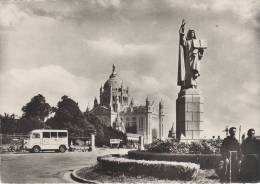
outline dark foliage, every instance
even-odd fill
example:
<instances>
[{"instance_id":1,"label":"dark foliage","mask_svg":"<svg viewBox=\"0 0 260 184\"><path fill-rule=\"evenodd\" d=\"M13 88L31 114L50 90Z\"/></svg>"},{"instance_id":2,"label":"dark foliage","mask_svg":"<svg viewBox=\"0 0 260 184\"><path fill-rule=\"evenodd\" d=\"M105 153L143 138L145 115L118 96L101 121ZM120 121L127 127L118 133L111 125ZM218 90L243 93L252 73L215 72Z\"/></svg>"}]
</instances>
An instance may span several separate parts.
<instances>
[{"instance_id":1,"label":"dark foliage","mask_svg":"<svg viewBox=\"0 0 260 184\"><path fill-rule=\"evenodd\" d=\"M96 131L96 146L100 146L105 145L109 146L110 144L110 139L119 139L123 140L122 143L123 144L125 145L126 143L126 134L123 133L119 131L115 130L111 127L108 127L104 125L100 122L98 118L93 115L89 113L86 113L85 115L88 121L95 127Z\"/></svg>"},{"instance_id":2,"label":"dark foliage","mask_svg":"<svg viewBox=\"0 0 260 184\"><path fill-rule=\"evenodd\" d=\"M35 129L40 129L44 127L44 125L42 121L37 118L33 117L29 118L25 118L23 117L19 119L17 125L17 131L15 132L20 133L27 134L31 131Z\"/></svg>"},{"instance_id":3,"label":"dark foliage","mask_svg":"<svg viewBox=\"0 0 260 184\"><path fill-rule=\"evenodd\" d=\"M12 115L5 113L4 115L0 115L1 129L1 133L4 134L12 134L17 131L17 121L19 121L15 118L15 114L10 114Z\"/></svg>"},{"instance_id":4,"label":"dark foliage","mask_svg":"<svg viewBox=\"0 0 260 184\"><path fill-rule=\"evenodd\" d=\"M147 146L148 151L152 152L161 153L167 153L186 154L205 154L220 153L220 149L222 141L223 140L201 140L198 142L185 143L181 142L177 142L173 140L168 140L164 141L160 140L158 140L152 143Z\"/></svg>"},{"instance_id":5,"label":"dark foliage","mask_svg":"<svg viewBox=\"0 0 260 184\"><path fill-rule=\"evenodd\" d=\"M64 95L58 103L56 108L54 108L55 115L51 118L48 119L46 123L52 128L55 129L67 129L69 132L69 136L72 137L89 137L91 133L95 133L95 130L93 125L89 123L83 114L80 110L78 104L73 100L67 96Z\"/></svg>"},{"instance_id":6,"label":"dark foliage","mask_svg":"<svg viewBox=\"0 0 260 184\"><path fill-rule=\"evenodd\" d=\"M45 97L40 94L34 96L27 104L22 107L23 114L22 117L25 118L36 118L42 121L49 115L51 110L51 106L47 103L46 102Z\"/></svg>"},{"instance_id":7,"label":"dark foliage","mask_svg":"<svg viewBox=\"0 0 260 184\"><path fill-rule=\"evenodd\" d=\"M50 114L51 108L49 104L45 102L45 97L40 94L39 94L35 96L31 98L31 99L27 104L22 107L22 110L23 114L21 118L16 118L15 114L9 115L5 113L4 116L0 116L1 120L1 133L6 134L22 133L25 134L29 133L30 130L42 128L44 127L44 119Z\"/></svg>"}]
</instances>

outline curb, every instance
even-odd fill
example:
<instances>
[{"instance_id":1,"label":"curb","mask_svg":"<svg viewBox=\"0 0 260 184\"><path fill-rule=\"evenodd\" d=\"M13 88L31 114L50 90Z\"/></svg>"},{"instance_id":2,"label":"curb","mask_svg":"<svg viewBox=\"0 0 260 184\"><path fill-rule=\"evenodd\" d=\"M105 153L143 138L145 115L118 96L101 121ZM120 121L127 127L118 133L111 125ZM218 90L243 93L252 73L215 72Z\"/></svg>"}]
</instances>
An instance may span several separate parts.
<instances>
[{"instance_id":1,"label":"curb","mask_svg":"<svg viewBox=\"0 0 260 184\"><path fill-rule=\"evenodd\" d=\"M81 183L88 183L95 184L99 184L99 182L92 180L88 180L84 178L80 177L75 173L81 169L77 169L72 172L71 173L71 178L75 181Z\"/></svg>"}]
</instances>

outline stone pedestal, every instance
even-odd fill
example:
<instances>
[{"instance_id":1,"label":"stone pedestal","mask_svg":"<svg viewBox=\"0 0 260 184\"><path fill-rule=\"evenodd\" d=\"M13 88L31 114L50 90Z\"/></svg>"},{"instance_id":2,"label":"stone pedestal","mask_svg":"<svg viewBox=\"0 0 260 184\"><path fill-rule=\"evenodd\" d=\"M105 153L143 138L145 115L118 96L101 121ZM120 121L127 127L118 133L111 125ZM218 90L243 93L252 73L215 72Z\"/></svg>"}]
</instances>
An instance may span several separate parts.
<instances>
[{"instance_id":1,"label":"stone pedestal","mask_svg":"<svg viewBox=\"0 0 260 184\"><path fill-rule=\"evenodd\" d=\"M179 92L178 97L176 101L176 135L177 139L186 139L191 140L191 139L195 140L200 138L201 124L202 121L203 123L203 99L201 95L200 90L196 89L184 89Z\"/></svg>"}]
</instances>

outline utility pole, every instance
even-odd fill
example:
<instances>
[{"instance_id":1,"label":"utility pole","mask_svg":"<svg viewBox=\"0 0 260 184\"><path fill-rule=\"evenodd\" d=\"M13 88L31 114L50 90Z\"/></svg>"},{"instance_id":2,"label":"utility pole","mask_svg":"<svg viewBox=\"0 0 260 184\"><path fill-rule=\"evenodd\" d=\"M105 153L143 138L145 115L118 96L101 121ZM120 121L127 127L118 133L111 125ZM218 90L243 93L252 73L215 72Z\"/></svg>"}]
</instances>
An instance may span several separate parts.
<instances>
[{"instance_id":1,"label":"utility pole","mask_svg":"<svg viewBox=\"0 0 260 184\"><path fill-rule=\"evenodd\" d=\"M242 143L240 142L241 138L241 124L239 127L239 143Z\"/></svg>"}]
</instances>

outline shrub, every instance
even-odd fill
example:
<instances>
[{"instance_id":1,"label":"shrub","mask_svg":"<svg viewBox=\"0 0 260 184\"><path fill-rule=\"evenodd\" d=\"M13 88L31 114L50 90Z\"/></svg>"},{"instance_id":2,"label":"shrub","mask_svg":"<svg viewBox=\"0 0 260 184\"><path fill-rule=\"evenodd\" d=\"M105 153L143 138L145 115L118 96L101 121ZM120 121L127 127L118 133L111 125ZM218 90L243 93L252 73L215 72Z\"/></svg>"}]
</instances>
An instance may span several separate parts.
<instances>
[{"instance_id":1,"label":"shrub","mask_svg":"<svg viewBox=\"0 0 260 184\"><path fill-rule=\"evenodd\" d=\"M202 149L202 144L199 142L192 142L190 145L189 153L194 154L200 154Z\"/></svg>"},{"instance_id":2,"label":"shrub","mask_svg":"<svg viewBox=\"0 0 260 184\"><path fill-rule=\"evenodd\" d=\"M136 175L153 176L159 178L163 178L179 180L190 180L196 177L197 174L199 169L199 165L192 163L176 162L158 161L136 160L120 157L114 157L110 155L111 156L108 156L98 157L99 166L100 166L102 170L108 173L108 172L112 172L113 174L118 173L120 173L126 175L131 175L138 176Z\"/></svg>"},{"instance_id":3,"label":"shrub","mask_svg":"<svg viewBox=\"0 0 260 184\"><path fill-rule=\"evenodd\" d=\"M223 140L202 140L195 142L185 143L181 142L177 142L173 140L168 140L164 141L160 140L158 140L152 143L147 146L147 150L150 152L161 153L167 153L186 154L205 154L220 153L220 149L222 141Z\"/></svg>"},{"instance_id":4,"label":"shrub","mask_svg":"<svg viewBox=\"0 0 260 184\"><path fill-rule=\"evenodd\" d=\"M219 154L185 154L165 153L156 153L141 151L130 151L128 152L128 156L130 159L143 160L151 160L166 161L185 162L190 162L194 163L199 164L201 169L214 169L217 165L221 159L221 155Z\"/></svg>"}]
</instances>

